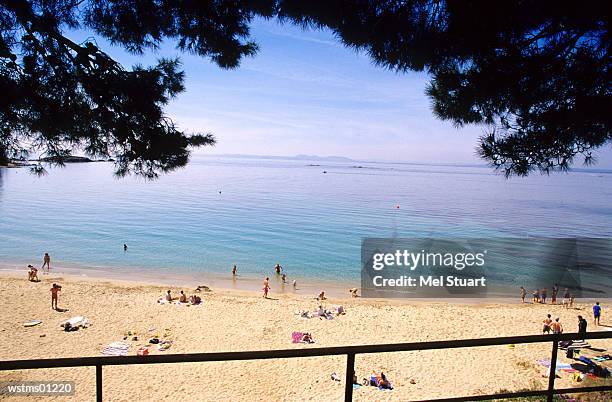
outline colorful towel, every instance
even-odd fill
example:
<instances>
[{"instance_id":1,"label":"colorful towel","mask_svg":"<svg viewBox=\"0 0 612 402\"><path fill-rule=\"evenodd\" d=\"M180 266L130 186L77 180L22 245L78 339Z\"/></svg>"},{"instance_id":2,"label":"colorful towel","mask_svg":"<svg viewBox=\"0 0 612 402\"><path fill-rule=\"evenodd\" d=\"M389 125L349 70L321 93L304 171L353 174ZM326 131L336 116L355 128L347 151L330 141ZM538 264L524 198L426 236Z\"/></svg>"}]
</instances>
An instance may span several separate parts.
<instances>
[{"instance_id":1,"label":"colorful towel","mask_svg":"<svg viewBox=\"0 0 612 402\"><path fill-rule=\"evenodd\" d=\"M556 365L555 369L557 370L564 369L570 369L572 368L570 364L568 363L564 363L557 361L556 360ZM551 363L550 359L542 359L537 361L537 363L545 367L546 367L550 368L551 364Z\"/></svg>"},{"instance_id":2,"label":"colorful towel","mask_svg":"<svg viewBox=\"0 0 612 402\"><path fill-rule=\"evenodd\" d=\"M295 343L301 343L302 337L303 337L303 333L301 332L293 332L292 335L292 342Z\"/></svg>"},{"instance_id":3,"label":"colorful towel","mask_svg":"<svg viewBox=\"0 0 612 402\"><path fill-rule=\"evenodd\" d=\"M131 345L129 343L120 341L118 342L114 342L105 347L101 354L109 355L118 356L126 356L128 353L129 349Z\"/></svg>"}]
</instances>

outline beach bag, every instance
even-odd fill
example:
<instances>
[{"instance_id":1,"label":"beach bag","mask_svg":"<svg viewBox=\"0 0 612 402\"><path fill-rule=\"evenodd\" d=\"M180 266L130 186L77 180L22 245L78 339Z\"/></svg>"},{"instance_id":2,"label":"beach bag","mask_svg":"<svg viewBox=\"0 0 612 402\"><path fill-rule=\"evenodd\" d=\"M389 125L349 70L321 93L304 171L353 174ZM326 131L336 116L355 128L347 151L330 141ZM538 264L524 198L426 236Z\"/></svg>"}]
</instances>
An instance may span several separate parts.
<instances>
[{"instance_id":1,"label":"beach bag","mask_svg":"<svg viewBox=\"0 0 612 402\"><path fill-rule=\"evenodd\" d=\"M568 348L566 352L566 357L569 359L573 359L574 357L574 349L572 348Z\"/></svg>"},{"instance_id":2,"label":"beach bag","mask_svg":"<svg viewBox=\"0 0 612 402\"><path fill-rule=\"evenodd\" d=\"M141 347L137 349L137 355L140 356L147 356L149 353L149 348L147 347Z\"/></svg>"}]
</instances>

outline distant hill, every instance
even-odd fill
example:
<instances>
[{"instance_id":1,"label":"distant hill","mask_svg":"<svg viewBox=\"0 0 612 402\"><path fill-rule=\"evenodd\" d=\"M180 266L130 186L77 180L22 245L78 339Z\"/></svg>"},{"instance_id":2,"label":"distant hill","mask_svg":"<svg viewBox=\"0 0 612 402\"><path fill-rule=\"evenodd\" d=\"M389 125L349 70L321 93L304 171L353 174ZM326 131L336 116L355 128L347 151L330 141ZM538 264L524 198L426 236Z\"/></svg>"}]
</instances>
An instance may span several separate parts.
<instances>
[{"instance_id":1,"label":"distant hill","mask_svg":"<svg viewBox=\"0 0 612 402\"><path fill-rule=\"evenodd\" d=\"M292 156L263 155L254 155L232 154L201 154L197 156L214 157L236 158L251 159L261 159L284 160L294 160L317 161L340 162L355 162L355 160L346 157L338 156L329 156L307 155L303 154Z\"/></svg>"}]
</instances>

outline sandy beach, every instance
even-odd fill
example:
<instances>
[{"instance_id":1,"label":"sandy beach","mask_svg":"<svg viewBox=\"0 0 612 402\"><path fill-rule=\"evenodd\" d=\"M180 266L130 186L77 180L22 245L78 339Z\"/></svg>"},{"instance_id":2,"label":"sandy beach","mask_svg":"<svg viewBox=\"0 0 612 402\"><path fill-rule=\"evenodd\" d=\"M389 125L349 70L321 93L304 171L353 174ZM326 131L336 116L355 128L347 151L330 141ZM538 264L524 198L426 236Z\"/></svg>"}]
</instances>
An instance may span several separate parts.
<instances>
[{"instance_id":1,"label":"sandy beach","mask_svg":"<svg viewBox=\"0 0 612 402\"><path fill-rule=\"evenodd\" d=\"M356 299L333 297L323 302L325 308L342 305L347 313L330 320L299 317L298 310L315 310L319 304L311 294L276 294L273 286L270 300L263 299L259 293L220 289L199 293L204 302L198 307L155 302L170 288L175 296L181 288L171 286L40 274L41 282L33 283L12 274L2 273L1 294L3 310L0 329L3 346L0 352L0 360L62 357L99 356L107 344L122 340L129 330L137 335L138 341L131 341L130 355L156 335L174 342L166 352L150 348L152 354L283 349L538 334L546 314L559 318L567 333L577 331L577 315L581 314L589 320L589 330L609 330L608 303L603 303L602 327L593 327L590 302L579 302L571 311L560 306L508 303L486 300L476 303ZM330 379L333 372L344 378L345 357L323 357L260 361L108 367L104 369L104 399L109 401L148 400L246 400L269 401L292 400L337 401L343 398L344 383ZM360 380L374 372L385 372L396 389L383 392L374 387L362 386L355 390L355 400L369 401L424 399L490 393L506 390L545 388L547 369L536 361L550 357L550 343L540 344L416 352L358 355L356 359L356 374ZM95 377L93 368L9 372L0 372L0 381L21 380L67 380L76 382L75 400L94 400ZM92 323L90 327L74 332L64 332L60 324L74 316L84 316ZM69 311L52 311L50 304L50 289L53 282L63 285L58 306ZM291 331L311 332L316 342L312 345L291 343ZM575 386L570 373L560 372L558 387ZM590 344L611 353L612 340L594 340ZM24 328L23 323L32 319L40 320L43 324ZM602 385L604 380L587 379L582 384ZM584 356L597 355L594 351L583 350ZM192 288L182 287L188 295L194 293ZM560 361L569 362L563 354Z\"/></svg>"}]
</instances>

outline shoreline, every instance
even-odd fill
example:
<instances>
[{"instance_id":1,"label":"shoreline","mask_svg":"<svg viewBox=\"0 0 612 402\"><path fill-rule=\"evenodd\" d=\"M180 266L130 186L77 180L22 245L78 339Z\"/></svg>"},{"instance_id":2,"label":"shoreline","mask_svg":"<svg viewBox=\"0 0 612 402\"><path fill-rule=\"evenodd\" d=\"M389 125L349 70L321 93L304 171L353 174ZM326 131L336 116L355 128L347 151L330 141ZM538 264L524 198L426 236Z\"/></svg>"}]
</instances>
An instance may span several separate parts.
<instances>
[{"instance_id":1,"label":"shoreline","mask_svg":"<svg viewBox=\"0 0 612 402\"><path fill-rule=\"evenodd\" d=\"M144 271L110 271L106 269L77 269L60 267L51 269L51 274L44 273L39 269L38 276L41 281L53 279L58 281L79 282L89 282L124 287L168 288L176 290L183 290L187 293L192 292L197 286L207 286L215 293L234 296L262 297L261 289L263 280L259 280L252 277L237 275L237 278L225 277L208 273L207 279L196 279L195 275L169 274L154 274ZM299 300L315 300L319 292L323 289L327 298L341 301L356 300L378 304L385 303L396 305L404 305L428 303L442 303L479 306L491 304L512 305L521 305L518 295L514 297L501 296L444 298L426 297L402 298L386 297L362 297L360 283L345 283L341 285L327 281L309 282L301 281L294 290L291 283L282 284L280 276L272 274L270 281L271 288L270 295L272 299L277 296ZM0 279L25 279L27 275L27 268L21 268L14 265L0 262ZM589 303L597 301L612 302L612 298L577 298L576 303ZM355 298L351 297L349 291L350 287L359 287L359 296ZM533 304L529 299L529 294L525 300L525 305ZM554 305L549 303L537 305L561 306L560 302Z\"/></svg>"},{"instance_id":2,"label":"shoreline","mask_svg":"<svg viewBox=\"0 0 612 402\"><path fill-rule=\"evenodd\" d=\"M261 294L264 277L258 278L238 273L234 278L229 271L226 275L210 272L189 273L185 272L166 272L159 270L104 267L88 267L56 266L52 265L50 274L43 274L42 270L36 266L40 279L44 276L51 275L55 277L63 277L80 280L89 280L145 285L195 288L201 285L205 285L215 290L255 293ZM297 296L316 295L323 289L327 295L339 298L350 298L348 289L361 286L358 281L349 281L335 282L323 279L313 280L300 278L294 290L292 283L293 279L288 278L286 283L282 283L280 275L271 272L270 277L271 294L295 295ZM27 277L27 263L21 262L0 262L0 278L6 274L14 278Z\"/></svg>"}]
</instances>

